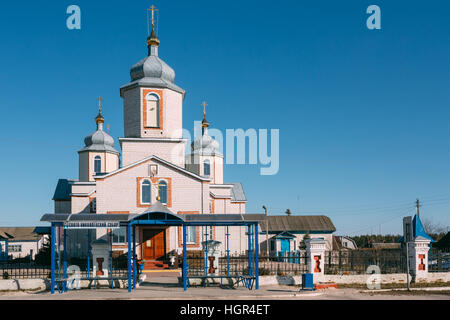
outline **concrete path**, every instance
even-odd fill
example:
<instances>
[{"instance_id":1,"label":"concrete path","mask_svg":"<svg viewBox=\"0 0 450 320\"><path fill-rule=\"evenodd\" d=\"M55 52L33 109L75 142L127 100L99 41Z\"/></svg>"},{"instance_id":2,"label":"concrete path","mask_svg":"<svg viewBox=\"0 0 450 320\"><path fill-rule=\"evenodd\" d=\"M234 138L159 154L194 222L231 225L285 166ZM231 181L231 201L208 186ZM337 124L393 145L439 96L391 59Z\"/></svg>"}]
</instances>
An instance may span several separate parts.
<instances>
[{"instance_id":1,"label":"concrete path","mask_svg":"<svg viewBox=\"0 0 450 320\"><path fill-rule=\"evenodd\" d=\"M0 293L0 299L14 300L16 299L39 300L52 300L56 299L67 300L115 300L119 299L146 300L182 300L186 299L193 300L257 300L261 299L268 300L274 299L291 300L315 300L319 299L334 300L390 300L394 299L405 300L425 299L430 300L450 300L450 295L430 293L416 294L399 293L391 294L388 292L383 292L382 294L364 293L357 289L330 289L302 292L296 287L279 285L262 287L258 290L251 290L241 287L233 289L223 289L219 287L195 287L189 288L186 292L179 286L177 277L172 276L157 276L153 275L145 280L139 288L130 293L125 289L116 289L102 288L95 290L91 289L79 290L72 290L62 294L56 292L53 296L49 292L31 293L22 292L10 293Z\"/></svg>"}]
</instances>

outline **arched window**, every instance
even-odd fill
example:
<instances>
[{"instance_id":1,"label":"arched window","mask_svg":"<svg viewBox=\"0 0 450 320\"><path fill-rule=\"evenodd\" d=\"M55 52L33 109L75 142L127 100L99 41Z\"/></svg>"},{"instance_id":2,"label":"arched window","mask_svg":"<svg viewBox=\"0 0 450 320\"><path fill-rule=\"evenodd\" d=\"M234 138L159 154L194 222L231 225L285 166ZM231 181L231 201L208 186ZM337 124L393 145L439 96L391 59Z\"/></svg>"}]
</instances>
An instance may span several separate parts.
<instances>
[{"instance_id":1,"label":"arched window","mask_svg":"<svg viewBox=\"0 0 450 320\"><path fill-rule=\"evenodd\" d=\"M159 192L160 202L164 204L167 204L168 202L168 189L167 182L163 180L162 179L159 183Z\"/></svg>"},{"instance_id":2,"label":"arched window","mask_svg":"<svg viewBox=\"0 0 450 320\"><path fill-rule=\"evenodd\" d=\"M101 157L99 156L95 156L94 161L94 172L96 173L100 173L101 171Z\"/></svg>"},{"instance_id":3,"label":"arched window","mask_svg":"<svg viewBox=\"0 0 450 320\"><path fill-rule=\"evenodd\" d=\"M151 184L149 180L144 180L141 185L141 203L144 204L150 204L151 202Z\"/></svg>"},{"instance_id":4,"label":"arched window","mask_svg":"<svg viewBox=\"0 0 450 320\"><path fill-rule=\"evenodd\" d=\"M209 160L205 160L204 163L204 176L209 176L210 174L210 162Z\"/></svg>"},{"instance_id":5,"label":"arched window","mask_svg":"<svg viewBox=\"0 0 450 320\"><path fill-rule=\"evenodd\" d=\"M145 126L148 127L153 127L157 128L160 126L159 123L160 119L159 118L159 109L160 107L159 103L160 99L159 98L156 94L152 93L151 93L146 96L146 113Z\"/></svg>"}]
</instances>

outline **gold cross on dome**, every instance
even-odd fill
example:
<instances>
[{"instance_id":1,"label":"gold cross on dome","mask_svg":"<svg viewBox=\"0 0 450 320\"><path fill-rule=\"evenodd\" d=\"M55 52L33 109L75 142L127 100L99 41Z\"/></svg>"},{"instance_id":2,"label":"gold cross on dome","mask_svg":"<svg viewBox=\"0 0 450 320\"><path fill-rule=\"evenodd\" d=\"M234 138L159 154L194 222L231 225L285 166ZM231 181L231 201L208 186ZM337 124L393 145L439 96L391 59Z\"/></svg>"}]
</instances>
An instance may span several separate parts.
<instances>
[{"instance_id":1,"label":"gold cross on dome","mask_svg":"<svg viewBox=\"0 0 450 320\"><path fill-rule=\"evenodd\" d=\"M101 113L101 101L105 100L100 96L96 99L98 100L99 113Z\"/></svg>"},{"instance_id":2,"label":"gold cross on dome","mask_svg":"<svg viewBox=\"0 0 450 320\"><path fill-rule=\"evenodd\" d=\"M152 19L151 17L152 21L152 25L154 25L154 15L155 11L158 11L154 5L150 5L152 6L148 9L146 10L151 11L152 11Z\"/></svg>"},{"instance_id":3,"label":"gold cross on dome","mask_svg":"<svg viewBox=\"0 0 450 320\"><path fill-rule=\"evenodd\" d=\"M206 111L206 106L208 106L208 105L204 100L201 105L203 106L203 111L205 117Z\"/></svg>"}]
</instances>

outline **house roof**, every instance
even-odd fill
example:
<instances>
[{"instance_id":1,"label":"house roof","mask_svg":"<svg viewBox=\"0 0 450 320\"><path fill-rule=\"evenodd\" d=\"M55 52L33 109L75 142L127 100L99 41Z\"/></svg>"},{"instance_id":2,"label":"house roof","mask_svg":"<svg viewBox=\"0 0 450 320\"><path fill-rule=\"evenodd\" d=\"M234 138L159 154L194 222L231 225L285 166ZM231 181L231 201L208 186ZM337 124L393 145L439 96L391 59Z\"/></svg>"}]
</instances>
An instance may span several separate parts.
<instances>
[{"instance_id":1,"label":"house roof","mask_svg":"<svg viewBox=\"0 0 450 320\"><path fill-rule=\"evenodd\" d=\"M372 247L376 249L399 249L401 247L401 243L395 242L397 243L372 243Z\"/></svg>"},{"instance_id":2,"label":"house roof","mask_svg":"<svg viewBox=\"0 0 450 320\"><path fill-rule=\"evenodd\" d=\"M294 231L315 232L323 232L325 231L332 232L336 231L336 229L330 218L326 216L321 215L315 216L301 216L289 215L291 216L283 215L272 216L268 215L268 232ZM266 223L261 224L262 231L266 231Z\"/></svg>"},{"instance_id":3,"label":"house roof","mask_svg":"<svg viewBox=\"0 0 450 320\"><path fill-rule=\"evenodd\" d=\"M450 248L450 232L447 233L447 234L436 243L432 246L439 248Z\"/></svg>"},{"instance_id":4,"label":"house roof","mask_svg":"<svg viewBox=\"0 0 450 320\"><path fill-rule=\"evenodd\" d=\"M8 236L10 241L35 241L41 239L42 235L39 234L35 232L34 233L35 227L1 227L0 230L0 235L4 235Z\"/></svg>"}]
</instances>

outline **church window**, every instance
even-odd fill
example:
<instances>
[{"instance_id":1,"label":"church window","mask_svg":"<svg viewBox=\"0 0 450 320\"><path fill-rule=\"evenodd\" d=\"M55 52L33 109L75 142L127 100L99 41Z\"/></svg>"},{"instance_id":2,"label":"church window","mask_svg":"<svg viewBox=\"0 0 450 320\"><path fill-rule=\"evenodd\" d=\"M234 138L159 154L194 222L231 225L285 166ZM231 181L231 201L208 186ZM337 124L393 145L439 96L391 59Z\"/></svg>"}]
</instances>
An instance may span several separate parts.
<instances>
[{"instance_id":1,"label":"church window","mask_svg":"<svg viewBox=\"0 0 450 320\"><path fill-rule=\"evenodd\" d=\"M151 93L147 95L146 100L146 121L145 126L148 127L152 127L157 128L160 126L159 123L160 122L159 115L159 111L160 107L159 102L160 102L159 98L156 94L152 93Z\"/></svg>"},{"instance_id":2,"label":"church window","mask_svg":"<svg viewBox=\"0 0 450 320\"><path fill-rule=\"evenodd\" d=\"M126 235L126 230L124 227L120 227L122 228L112 230L112 243L115 244L121 244L125 243Z\"/></svg>"},{"instance_id":3,"label":"church window","mask_svg":"<svg viewBox=\"0 0 450 320\"><path fill-rule=\"evenodd\" d=\"M168 189L167 182L163 180L159 182L159 192L160 202L164 204L167 204L168 202Z\"/></svg>"},{"instance_id":4,"label":"church window","mask_svg":"<svg viewBox=\"0 0 450 320\"><path fill-rule=\"evenodd\" d=\"M209 176L210 174L210 162L209 160L205 160L204 163L204 176Z\"/></svg>"},{"instance_id":5,"label":"church window","mask_svg":"<svg viewBox=\"0 0 450 320\"><path fill-rule=\"evenodd\" d=\"M94 161L94 172L96 173L100 173L101 171L101 157L99 156L95 156Z\"/></svg>"},{"instance_id":6,"label":"church window","mask_svg":"<svg viewBox=\"0 0 450 320\"><path fill-rule=\"evenodd\" d=\"M144 180L141 185L141 203L146 204L150 204L151 202L151 184L149 180Z\"/></svg>"},{"instance_id":7,"label":"church window","mask_svg":"<svg viewBox=\"0 0 450 320\"><path fill-rule=\"evenodd\" d=\"M191 244L196 242L196 227L194 226L187 226L186 229L186 242Z\"/></svg>"}]
</instances>

